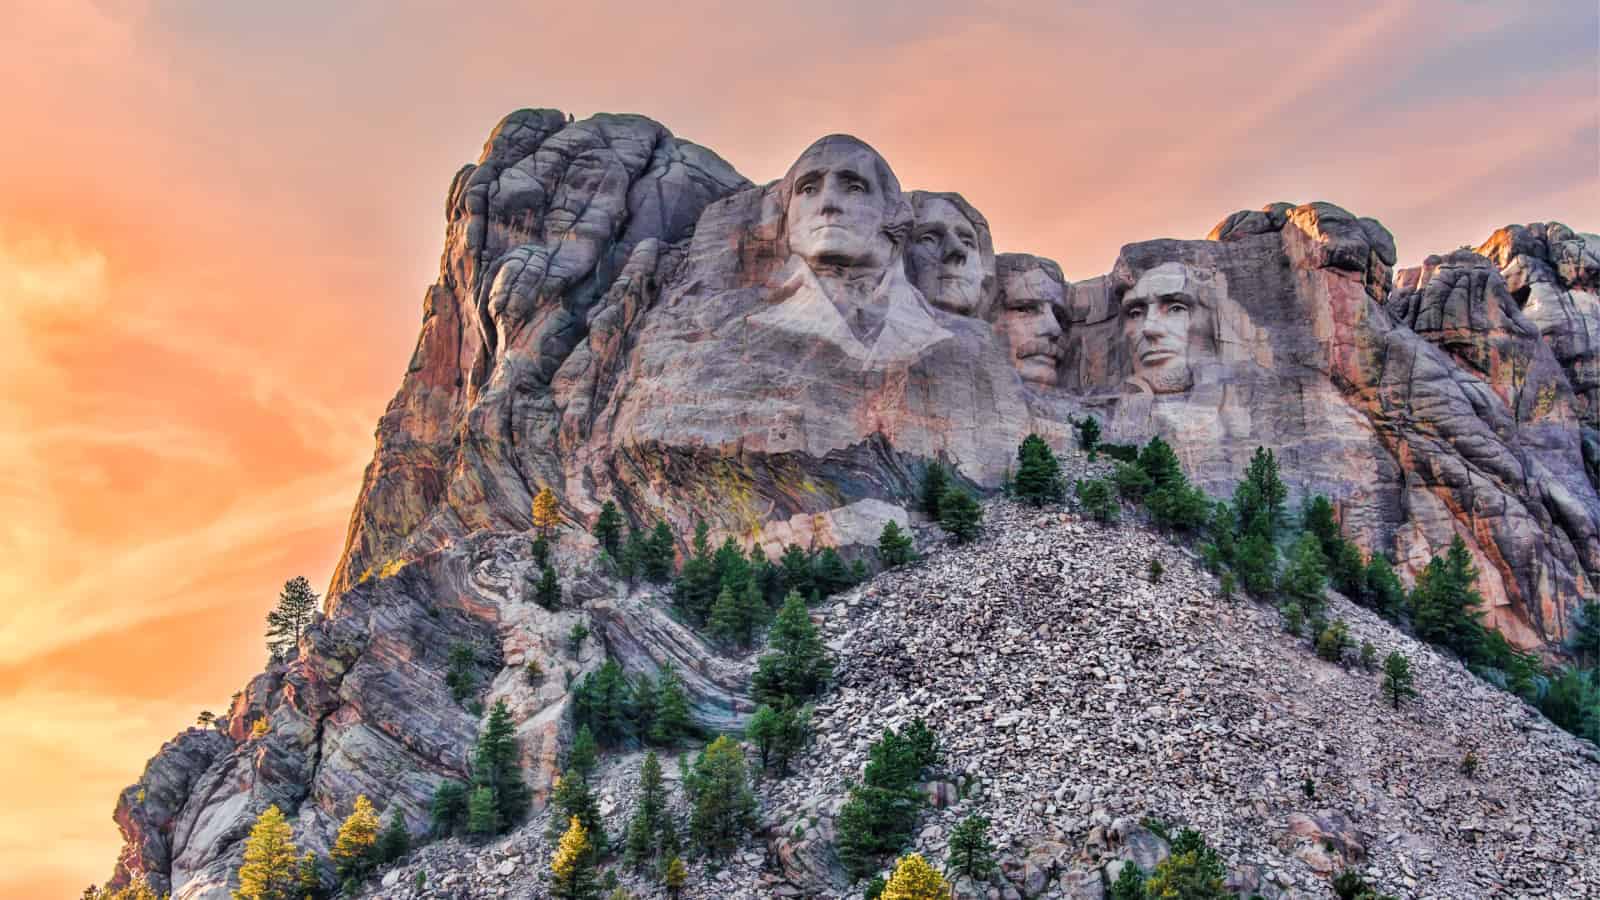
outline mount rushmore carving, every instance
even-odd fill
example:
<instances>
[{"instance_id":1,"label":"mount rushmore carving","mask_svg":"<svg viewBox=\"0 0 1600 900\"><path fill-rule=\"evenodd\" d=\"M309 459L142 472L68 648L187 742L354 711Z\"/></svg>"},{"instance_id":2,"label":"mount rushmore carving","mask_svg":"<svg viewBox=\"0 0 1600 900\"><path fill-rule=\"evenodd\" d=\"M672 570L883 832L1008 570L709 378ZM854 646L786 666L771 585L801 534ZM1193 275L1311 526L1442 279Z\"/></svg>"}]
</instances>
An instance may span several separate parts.
<instances>
[{"instance_id":1,"label":"mount rushmore carving","mask_svg":"<svg viewBox=\"0 0 1600 900\"><path fill-rule=\"evenodd\" d=\"M868 543L887 518L905 519L913 486L928 463L941 460L971 487L998 488L1022 436L1035 431L1064 448L1071 416L1096 415L1121 442L1166 435L1198 483L1225 494L1257 444L1275 449L1296 492L1328 494L1361 544L1414 570L1460 533L1483 569L1491 620L1524 647L1562 638L1568 612L1600 569L1600 499L1595 492L1594 334L1597 243L1556 224L1511 228L1490 238L1481 255L1456 253L1395 276L1395 243L1382 225L1322 202L1228 215L1204 240L1152 240L1126 245L1104 276L1068 284L1053 260L995 251L989 222L956 193L902 190L889 162L856 137L828 135L805 149L780 181L752 186L719 158L642 117L603 115L572 123L551 110L511 114L450 189L446 254L409 373L384 419L334 590L346 590L370 567L452 543L475 531L526 528L530 496L550 484L573 520L587 524L609 498L637 524L664 516L684 535L703 517L716 533L767 546Z\"/></svg>"}]
</instances>

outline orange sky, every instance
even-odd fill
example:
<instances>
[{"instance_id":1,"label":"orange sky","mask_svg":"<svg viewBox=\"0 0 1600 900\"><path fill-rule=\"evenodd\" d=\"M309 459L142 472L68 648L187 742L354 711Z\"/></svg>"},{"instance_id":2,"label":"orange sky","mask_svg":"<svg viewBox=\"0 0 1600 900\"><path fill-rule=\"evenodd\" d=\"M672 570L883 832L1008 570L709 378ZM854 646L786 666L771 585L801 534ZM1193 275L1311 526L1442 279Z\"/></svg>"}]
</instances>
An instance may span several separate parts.
<instances>
[{"instance_id":1,"label":"orange sky","mask_svg":"<svg viewBox=\"0 0 1600 900\"><path fill-rule=\"evenodd\" d=\"M808 2L804 14L748 11L752 4L671 3L647 13L605 3L470 4L476 11L376 2L243 4L63 1L12 9L0 45L0 380L0 752L13 781L0 812L0 897L72 896L109 873L120 840L108 817L116 795L163 742L204 708L218 709L262 662L261 619L284 581L298 573L327 584L381 410L400 381L441 246L443 191L498 117L519 106L646 113L717 151L753 180L775 178L814 136L846 130L878 146L907 187L961 191L990 218L998 249L1043 253L1077 278L1105 271L1122 243L1154 237L1200 237L1226 213L1275 201L1333 200L1394 230L1403 264L1483 238L1505 223L1552 219L1600 230L1600 25L1592 0L1524 7L1441 0L1319 6L1285 13L1269 2L1210 3L1203 14L1134 3L1114 12L989 4Z\"/></svg>"}]
</instances>

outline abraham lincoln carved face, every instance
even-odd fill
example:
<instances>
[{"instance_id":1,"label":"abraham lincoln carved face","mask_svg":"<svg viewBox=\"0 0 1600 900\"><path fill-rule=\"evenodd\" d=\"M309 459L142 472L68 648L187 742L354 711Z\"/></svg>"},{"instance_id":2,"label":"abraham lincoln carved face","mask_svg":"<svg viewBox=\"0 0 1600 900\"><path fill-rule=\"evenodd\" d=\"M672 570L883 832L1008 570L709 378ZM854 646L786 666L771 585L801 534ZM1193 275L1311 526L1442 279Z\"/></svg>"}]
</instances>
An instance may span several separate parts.
<instances>
[{"instance_id":1,"label":"abraham lincoln carved face","mask_svg":"<svg viewBox=\"0 0 1600 900\"><path fill-rule=\"evenodd\" d=\"M1132 362L1132 379L1156 394L1178 393L1187 390L1193 382L1190 359L1191 352L1203 346L1212 331L1212 311L1202 300L1202 293L1196 275L1181 262L1166 262L1144 273L1122 297L1120 309L1121 332L1127 354Z\"/></svg>"}]
</instances>

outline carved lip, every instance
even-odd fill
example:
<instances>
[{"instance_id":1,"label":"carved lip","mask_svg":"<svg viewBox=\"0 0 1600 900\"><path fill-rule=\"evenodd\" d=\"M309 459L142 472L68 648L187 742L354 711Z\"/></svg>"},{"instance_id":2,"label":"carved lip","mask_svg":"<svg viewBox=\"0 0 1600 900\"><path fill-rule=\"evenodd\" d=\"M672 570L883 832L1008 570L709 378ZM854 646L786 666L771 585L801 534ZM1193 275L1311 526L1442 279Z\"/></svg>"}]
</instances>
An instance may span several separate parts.
<instances>
[{"instance_id":1,"label":"carved lip","mask_svg":"<svg viewBox=\"0 0 1600 900\"><path fill-rule=\"evenodd\" d=\"M1138 357L1142 363L1151 364L1162 363L1176 358L1178 354L1174 351L1169 349L1161 348L1146 351Z\"/></svg>"}]
</instances>

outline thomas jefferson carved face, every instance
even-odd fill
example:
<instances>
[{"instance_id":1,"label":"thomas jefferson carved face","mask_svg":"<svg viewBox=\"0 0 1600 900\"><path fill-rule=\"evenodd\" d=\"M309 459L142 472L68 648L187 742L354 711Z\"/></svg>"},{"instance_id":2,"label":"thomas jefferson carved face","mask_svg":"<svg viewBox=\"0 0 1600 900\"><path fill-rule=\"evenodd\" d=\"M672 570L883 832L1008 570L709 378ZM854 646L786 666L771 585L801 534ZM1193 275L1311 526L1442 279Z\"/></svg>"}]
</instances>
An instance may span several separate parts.
<instances>
[{"instance_id":1,"label":"thomas jefferson carved face","mask_svg":"<svg viewBox=\"0 0 1600 900\"><path fill-rule=\"evenodd\" d=\"M994 322L995 329L1010 351L1013 363L1023 380L1052 387L1058 383L1058 364L1063 354L1061 339L1062 332L1058 319L1065 316L1064 286L1060 281L1050 278L1042 268L1037 265L1008 272L1002 271L1004 279Z\"/></svg>"},{"instance_id":2,"label":"thomas jefferson carved face","mask_svg":"<svg viewBox=\"0 0 1600 900\"><path fill-rule=\"evenodd\" d=\"M917 204L916 219L907 253L908 266L913 281L928 301L937 307L958 315L977 316L983 299L984 263L980 250L978 227L952 202L941 197L928 197Z\"/></svg>"},{"instance_id":3,"label":"thomas jefferson carved face","mask_svg":"<svg viewBox=\"0 0 1600 900\"><path fill-rule=\"evenodd\" d=\"M1211 311L1200 302L1197 282L1188 268L1179 262L1166 262L1148 271L1122 296L1120 313L1123 339L1133 366L1133 377L1158 395L1186 391L1192 384L1189 353L1211 331Z\"/></svg>"},{"instance_id":4,"label":"thomas jefferson carved face","mask_svg":"<svg viewBox=\"0 0 1600 900\"><path fill-rule=\"evenodd\" d=\"M885 228L890 209L899 199L900 190L881 155L855 138L836 135L823 138L807 149L791 168L785 179L789 194L785 218L785 230L790 251L804 258L814 269L827 266L850 268L887 266L895 247Z\"/></svg>"}]
</instances>

